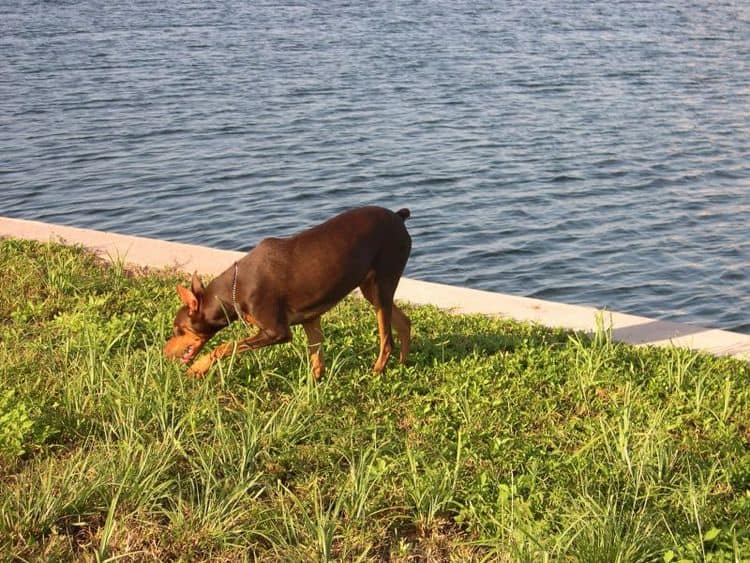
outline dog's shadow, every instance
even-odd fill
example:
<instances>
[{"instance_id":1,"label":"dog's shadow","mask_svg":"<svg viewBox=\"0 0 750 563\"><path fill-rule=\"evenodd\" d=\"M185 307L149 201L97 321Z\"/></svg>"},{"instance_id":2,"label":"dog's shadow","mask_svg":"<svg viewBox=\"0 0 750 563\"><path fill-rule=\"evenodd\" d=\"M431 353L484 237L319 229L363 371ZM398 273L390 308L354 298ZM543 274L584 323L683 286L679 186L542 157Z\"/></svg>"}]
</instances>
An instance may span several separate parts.
<instances>
[{"instance_id":1,"label":"dog's shadow","mask_svg":"<svg viewBox=\"0 0 750 563\"><path fill-rule=\"evenodd\" d=\"M511 334L507 335L490 332L485 332L476 334L452 333L437 335L415 335L413 339L408 364L419 367L433 366L436 360L442 363L457 362L469 357L484 356L491 356L503 352L511 352L519 346L522 339Z\"/></svg>"},{"instance_id":2,"label":"dog's shadow","mask_svg":"<svg viewBox=\"0 0 750 563\"><path fill-rule=\"evenodd\" d=\"M409 365L424 367L434 365L435 361L459 363L466 358L487 357L505 353L514 353L524 347L546 347L567 341L568 337L565 331L552 329L538 325L483 315L460 315L452 316L430 308L411 309L413 319L412 344Z\"/></svg>"}]
</instances>

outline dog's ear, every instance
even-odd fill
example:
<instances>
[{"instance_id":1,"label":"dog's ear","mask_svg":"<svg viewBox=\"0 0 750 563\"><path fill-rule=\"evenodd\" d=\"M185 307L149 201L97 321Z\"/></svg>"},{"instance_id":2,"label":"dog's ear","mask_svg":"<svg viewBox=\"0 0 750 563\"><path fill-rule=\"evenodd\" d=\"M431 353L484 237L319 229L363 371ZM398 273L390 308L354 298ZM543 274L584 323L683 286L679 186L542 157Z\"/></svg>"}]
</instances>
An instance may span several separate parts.
<instances>
[{"instance_id":1,"label":"dog's ear","mask_svg":"<svg viewBox=\"0 0 750 563\"><path fill-rule=\"evenodd\" d=\"M199 297L195 295L192 291L178 284L177 289L178 294L183 303L188 307L188 312L191 316L195 314L198 310L200 306L200 301Z\"/></svg>"},{"instance_id":2,"label":"dog's ear","mask_svg":"<svg viewBox=\"0 0 750 563\"><path fill-rule=\"evenodd\" d=\"M192 291L195 296L200 300L202 297L204 292L204 288L203 284L196 271L194 271L191 284L192 286Z\"/></svg>"}]
</instances>

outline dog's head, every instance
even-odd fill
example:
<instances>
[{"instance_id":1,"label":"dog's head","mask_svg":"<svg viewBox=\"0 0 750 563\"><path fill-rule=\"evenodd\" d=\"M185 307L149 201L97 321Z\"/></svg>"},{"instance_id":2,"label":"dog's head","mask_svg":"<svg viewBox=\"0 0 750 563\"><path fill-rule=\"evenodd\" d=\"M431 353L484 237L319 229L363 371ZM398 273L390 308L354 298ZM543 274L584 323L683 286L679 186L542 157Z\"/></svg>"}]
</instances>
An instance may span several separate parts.
<instances>
[{"instance_id":1,"label":"dog's head","mask_svg":"<svg viewBox=\"0 0 750 563\"><path fill-rule=\"evenodd\" d=\"M178 284L177 291L183 305L177 312L173 325L172 337L167 341L164 347L164 353L167 358L174 359L179 359L186 364L190 362L217 331L219 330L207 322L203 313L203 306L205 290L200 278L194 272L190 290Z\"/></svg>"}]
</instances>

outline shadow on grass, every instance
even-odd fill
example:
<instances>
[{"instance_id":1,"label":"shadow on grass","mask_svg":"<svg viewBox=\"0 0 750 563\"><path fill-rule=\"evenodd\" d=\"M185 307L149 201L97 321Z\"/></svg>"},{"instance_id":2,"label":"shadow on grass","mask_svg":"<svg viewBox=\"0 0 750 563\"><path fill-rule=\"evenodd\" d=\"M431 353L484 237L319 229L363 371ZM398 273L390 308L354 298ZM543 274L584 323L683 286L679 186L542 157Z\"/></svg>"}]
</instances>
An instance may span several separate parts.
<instances>
[{"instance_id":1,"label":"shadow on grass","mask_svg":"<svg viewBox=\"0 0 750 563\"><path fill-rule=\"evenodd\" d=\"M467 357L484 356L490 356L502 352L512 351L522 344L523 338L517 335L509 334L509 335L488 332L475 334L459 333L450 333L433 338L417 337L413 340L409 363L410 365L421 366L431 365L435 359L443 362L450 361L459 362Z\"/></svg>"}]
</instances>

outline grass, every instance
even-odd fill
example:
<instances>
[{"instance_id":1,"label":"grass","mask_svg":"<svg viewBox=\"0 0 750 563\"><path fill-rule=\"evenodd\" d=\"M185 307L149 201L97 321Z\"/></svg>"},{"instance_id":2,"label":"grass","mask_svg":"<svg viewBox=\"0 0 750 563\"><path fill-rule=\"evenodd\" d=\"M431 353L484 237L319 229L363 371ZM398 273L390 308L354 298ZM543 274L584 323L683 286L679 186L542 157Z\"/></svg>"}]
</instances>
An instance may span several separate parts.
<instances>
[{"instance_id":1,"label":"grass","mask_svg":"<svg viewBox=\"0 0 750 563\"><path fill-rule=\"evenodd\" d=\"M297 332L293 343L223 360L204 380L188 380L181 365L164 360L160 353L178 303L174 289L178 275L129 271L120 263L106 265L83 249L5 239L0 241L0 549L6 560L235 561L738 561L750 559L750 368L747 363L675 349L638 349L613 342L604 325L593 337L482 316L454 316L429 307L406 308L413 321L415 341L409 366L392 364L382 377L371 374L377 342L374 314L365 302L351 297L324 318L328 374L320 384L311 381L303 334ZM235 326L219 339L241 336L243 327Z\"/></svg>"}]
</instances>

